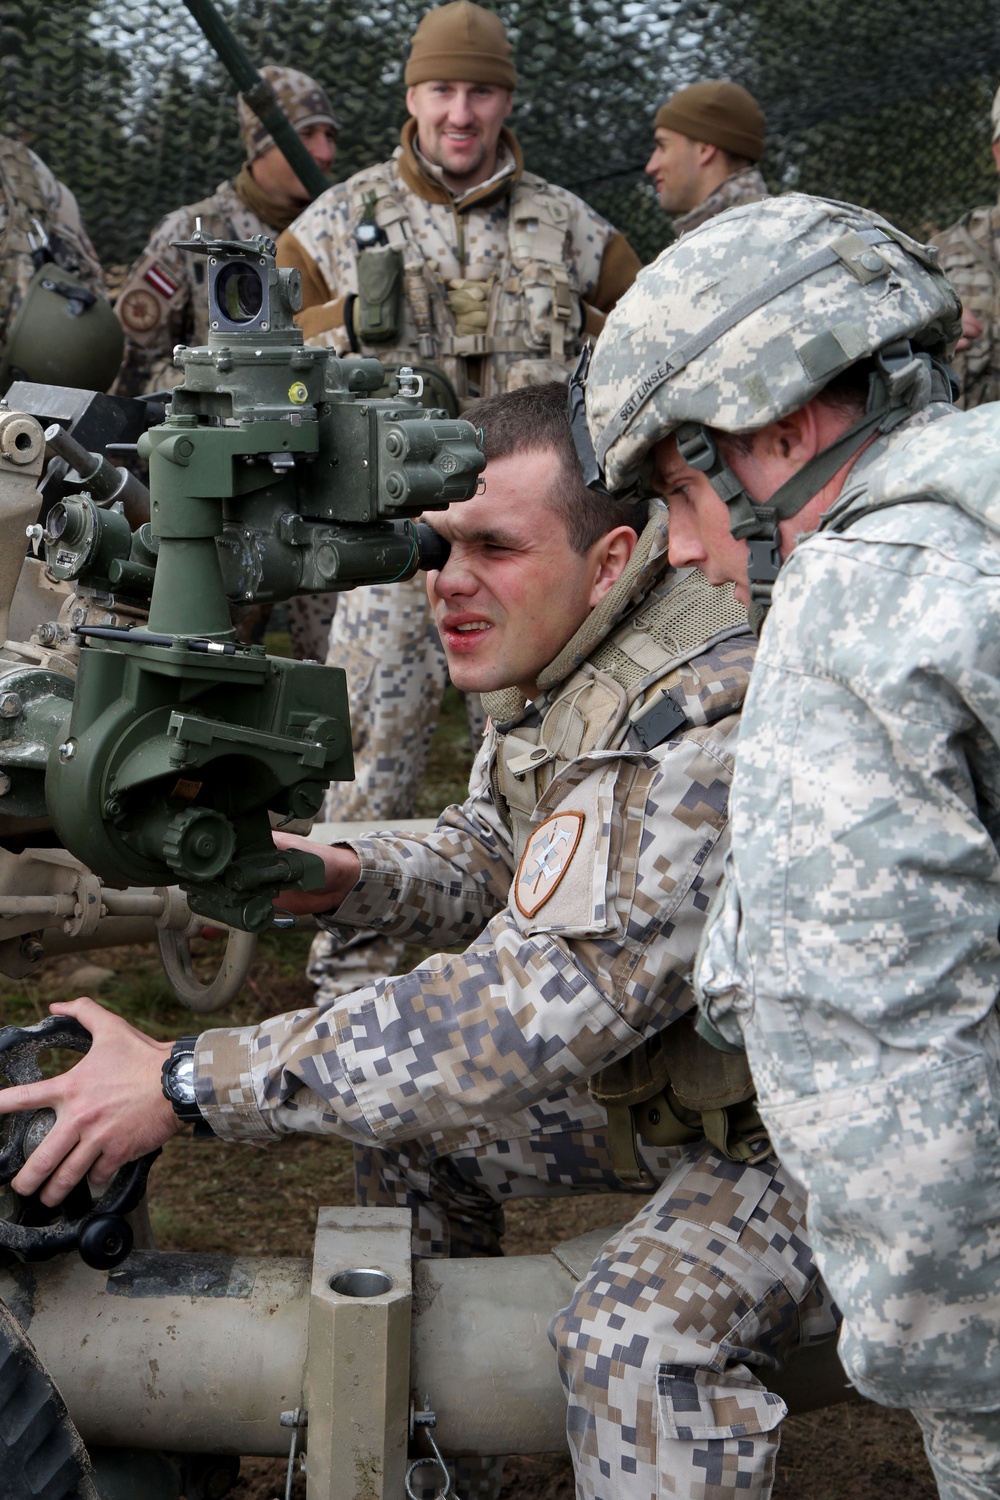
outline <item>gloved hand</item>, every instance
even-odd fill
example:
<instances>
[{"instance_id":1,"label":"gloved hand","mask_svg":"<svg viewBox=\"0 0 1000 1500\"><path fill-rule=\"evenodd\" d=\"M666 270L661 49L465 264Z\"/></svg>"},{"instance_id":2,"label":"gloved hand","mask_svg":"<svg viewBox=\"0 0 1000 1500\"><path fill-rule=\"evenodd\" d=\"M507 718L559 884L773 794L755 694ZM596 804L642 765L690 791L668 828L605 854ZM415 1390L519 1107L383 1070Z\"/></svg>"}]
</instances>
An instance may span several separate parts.
<instances>
[{"instance_id":1,"label":"gloved hand","mask_svg":"<svg viewBox=\"0 0 1000 1500\"><path fill-rule=\"evenodd\" d=\"M485 333L487 327L488 307L491 285L489 281L484 282L458 278L448 282L447 303L455 319L457 335L473 335Z\"/></svg>"}]
</instances>

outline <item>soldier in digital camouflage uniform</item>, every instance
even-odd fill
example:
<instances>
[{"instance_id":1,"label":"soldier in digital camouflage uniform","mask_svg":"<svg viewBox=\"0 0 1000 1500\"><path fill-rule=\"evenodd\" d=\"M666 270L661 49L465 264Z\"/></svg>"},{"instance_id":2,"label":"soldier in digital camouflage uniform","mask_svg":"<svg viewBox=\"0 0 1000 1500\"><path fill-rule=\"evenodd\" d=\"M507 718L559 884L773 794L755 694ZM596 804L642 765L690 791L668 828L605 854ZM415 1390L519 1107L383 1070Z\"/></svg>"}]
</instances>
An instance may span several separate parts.
<instances>
[{"instance_id":1,"label":"soldier in digital camouflage uniform","mask_svg":"<svg viewBox=\"0 0 1000 1500\"><path fill-rule=\"evenodd\" d=\"M953 363L961 388L957 403L966 410L1000 398L1000 201L965 213L955 224L933 237L941 256L941 266L958 292L963 305L963 331ZM1000 90L996 92L991 113L993 159L1000 173Z\"/></svg>"},{"instance_id":2,"label":"soldier in digital camouflage uniform","mask_svg":"<svg viewBox=\"0 0 1000 1500\"><path fill-rule=\"evenodd\" d=\"M124 365L115 389L121 395L134 395L171 388L183 378L183 371L172 363L175 344L200 345L208 340L208 309L204 259L174 248L174 241L190 239L199 217L205 234L243 241L261 233L275 240L309 202L309 195L262 123L240 95L238 113L247 158L235 179L222 182L211 196L168 213L153 232L146 247L128 273L115 307L126 336ZM262 69L287 117L320 169L328 173L336 156L337 123L327 91L296 68L268 66ZM324 660L337 594L327 593L289 600L286 609L293 649L297 657ZM268 614L258 606L245 614L241 634L259 637Z\"/></svg>"},{"instance_id":3,"label":"soldier in digital camouflage uniform","mask_svg":"<svg viewBox=\"0 0 1000 1500\"><path fill-rule=\"evenodd\" d=\"M803 1235L804 1198L773 1158L754 1111L744 1060L725 1058L694 1035L689 973L707 907L721 877L732 744L754 648L742 607L695 572L668 568L663 505L588 496L576 467L561 385L496 397L471 410L488 452L485 494L435 517L452 554L428 585L456 683L485 690L493 724L463 805L449 808L426 839L380 835L327 851L328 889L317 897L285 892L283 905L319 912L323 924L403 932L426 943L468 946L346 997L249 1027L205 1032L195 1046L198 1105L222 1138L268 1142L290 1131L339 1132L358 1143L361 1201L411 1207L415 1252L434 1256L499 1254L505 1201L632 1187L638 1213L608 1241L551 1331L569 1401L568 1430L580 1500L641 1500L671 1494L704 1500L770 1496L784 1403L766 1385L793 1347L834 1330L834 1317ZM110 1126L123 1154L175 1130L158 1089L163 1050L90 1001L70 1005L97 1037L88 1060L105 1110L103 1064L142 1081L144 1098ZM0 1108L59 1097L60 1124L28 1164L40 1174L74 1140L74 1073L48 1086L0 1091ZM496 1460L460 1466L462 1500L496 1493Z\"/></svg>"},{"instance_id":4,"label":"soldier in digital camouflage uniform","mask_svg":"<svg viewBox=\"0 0 1000 1500\"><path fill-rule=\"evenodd\" d=\"M69 351L66 370L24 371L9 368L6 345L39 271L47 264L72 274L74 283L102 301L106 301L105 281L98 257L83 225L76 199L70 190L59 181L36 153L12 137L0 135L0 395L13 378L50 379L61 378L64 384L82 384L75 374L87 375L86 357L76 350ZM92 335L92 320L85 309L79 320L84 345ZM116 363L112 354L112 364L103 384L107 385L114 376ZM100 358L92 375L100 380Z\"/></svg>"},{"instance_id":5,"label":"soldier in digital camouflage uniform","mask_svg":"<svg viewBox=\"0 0 1000 1500\"><path fill-rule=\"evenodd\" d=\"M377 356L391 366L407 364L439 372L459 405L478 395L568 376L584 335L598 332L606 313L634 278L640 263L622 235L574 194L524 170L519 144L507 126L516 79L509 41L499 17L465 0L429 11L416 30L405 72L409 117L393 159L364 170L319 198L279 240L279 260L302 271L304 307L298 319L309 342ZM409 817L420 783L447 679L447 666L419 578L402 585L359 587L341 600L331 635L329 661L346 669L351 702L356 780L331 786L324 814L329 821ZM310 972L326 993L343 993L373 974L391 972L402 960L402 944L383 941L344 952L329 937L317 940ZM374 314L359 295L357 226L365 223L388 243L368 253L388 264L399 254L399 315L391 328L372 329ZM485 728L477 704L469 704L470 728L476 743Z\"/></svg>"},{"instance_id":6,"label":"soldier in digital camouflage uniform","mask_svg":"<svg viewBox=\"0 0 1000 1500\"><path fill-rule=\"evenodd\" d=\"M690 234L646 270L608 322L586 380L592 472L615 490L649 463L668 506L671 561L699 566L714 583L733 582L759 626L771 600L742 721L731 800L732 848L723 898L708 921L698 973L702 1034L748 1053L763 1117L783 1166L807 1189L810 1244L844 1318L840 1355L852 1382L871 1399L915 1411L945 1500L1000 1496L1000 1033L996 1005L1000 979L1000 408L954 411L945 360L960 328L960 305L935 256L869 211L794 195L733 210Z\"/></svg>"},{"instance_id":7,"label":"soldier in digital camouflage uniform","mask_svg":"<svg viewBox=\"0 0 1000 1500\"><path fill-rule=\"evenodd\" d=\"M705 81L681 89L658 109L654 122L654 148L645 170L654 182L662 209L673 217L673 229L678 238L730 207L770 196L758 166L764 147L765 116L756 101L742 86L726 81Z\"/></svg>"}]
</instances>

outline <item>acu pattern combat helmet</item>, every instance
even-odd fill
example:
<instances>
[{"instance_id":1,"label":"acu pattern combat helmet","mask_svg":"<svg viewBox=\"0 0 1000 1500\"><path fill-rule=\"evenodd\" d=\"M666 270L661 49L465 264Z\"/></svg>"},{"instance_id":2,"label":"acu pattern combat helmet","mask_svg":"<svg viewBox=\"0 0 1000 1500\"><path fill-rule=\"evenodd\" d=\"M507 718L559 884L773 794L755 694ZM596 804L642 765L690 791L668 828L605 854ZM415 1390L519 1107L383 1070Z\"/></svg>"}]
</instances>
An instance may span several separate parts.
<instances>
[{"instance_id":1,"label":"acu pattern combat helmet","mask_svg":"<svg viewBox=\"0 0 1000 1500\"><path fill-rule=\"evenodd\" d=\"M615 491L637 482L655 443L673 433L685 462L704 471L729 509L731 531L750 544L751 621L759 629L779 566L778 522L798 512L873 433L889 431L933 398L950 399L950 379L942 364L960 333L960 302L937 265L937 249L923 246L873 212L829 200L791 194L732 208L684 236L641 273L611 314L570 398L587 481ZM861 361L872 362L866 411L839 439L796 473L766 504L754 504L720 453L711 433L749 434L802 407L841 373Z\"/></svg>"}]
</instances>

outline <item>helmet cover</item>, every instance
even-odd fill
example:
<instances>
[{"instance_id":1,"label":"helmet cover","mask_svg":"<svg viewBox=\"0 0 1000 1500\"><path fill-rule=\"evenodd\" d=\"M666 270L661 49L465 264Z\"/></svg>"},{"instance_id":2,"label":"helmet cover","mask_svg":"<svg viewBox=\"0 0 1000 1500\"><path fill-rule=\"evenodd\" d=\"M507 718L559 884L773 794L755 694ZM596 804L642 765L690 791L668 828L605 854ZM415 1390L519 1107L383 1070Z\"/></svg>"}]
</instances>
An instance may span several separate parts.
<instances>
[{"instance_id":1,"label":"helmet cover","mask_svg":"<svg viewBox=\"0 0 1000 1500\"><path fill-rule=\"evenodd\" d=\"M840 372L902 339L938 358L946 358L960 331L960 302L936 263L937 249L919 244L876 213L847 204L800 194L789 194L734 207L689 232L646 267L609 315L595 348L586 381L586 419L601 472L612 492L635 481L650 449L682 423L693 422L732 434L753 432L808 403Z\"/></svg>"}]
</instances>

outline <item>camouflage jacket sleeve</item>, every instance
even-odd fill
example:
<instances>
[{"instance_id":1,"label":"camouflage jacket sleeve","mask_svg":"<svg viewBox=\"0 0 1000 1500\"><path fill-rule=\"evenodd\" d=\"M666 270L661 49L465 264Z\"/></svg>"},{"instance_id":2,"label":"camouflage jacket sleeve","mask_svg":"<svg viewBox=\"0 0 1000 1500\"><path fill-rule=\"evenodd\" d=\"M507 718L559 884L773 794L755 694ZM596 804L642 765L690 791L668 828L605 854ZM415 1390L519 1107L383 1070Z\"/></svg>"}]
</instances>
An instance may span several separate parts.
<instances>
[{"instance_id":1,"label":"camouflage jacket sleeve","mask_svg":"<svg viewBox=\"0 0 1000 1500\"><path fill-rule=\"evenodd\" d=\"M688 977L708 899L720 878L735 721L731 716L651 750L581 755L554 778L538 804L536 822L560 818L577 836L548 899L538 903L539 872L530 865L534 840L529 842L511 887L509 840L501 839L486 791L424 841L362 845L365 873L348 902L370 922L377 907L396 906L400 923L415 934L452 936L478 909L495 913L463 953L437 955L407 975L383 981L332 1002L245 1028L206 1032L197 1045L198 1100L216 1132L228 1138L267 1138L294 1130L339 1132L360 1141L491 1134L498 1122L624 1055L691 1007Z\"/></svg>"},{"instance_id":2,"label":"camouflage jacket sleeve","mask_svg":"<svg viewBox=\"0 0 1000 1500\"><path fill-rule=\"evenodd\" d=\"M1000 1264L995 1185L1000 1177L1000 1031L996 1007L1000 968L1000 771L1000 549L995 535L950 505L904 504L862 518L845 536L818 535L801 544L781 573L747 697L732 796L733 872L725 904L710 925L697 979L711 1020L728 1038L740 1023L768 1131L781 1161L808 1190L812 1246L845 1321L840 1350L849 1377L867 1395L886 1404L973 1409L995 1403Z\"/></svg>"},{"instance_id":3,"label":"camouflage jacket sleeve","mask_svg":"<svg viewBox=\"0 0 1000 1500\"><path fill-rule=\"evenodd\" d=\"M308 342L331 345L341 354L350 352L350 344L344 325L345 298L357 290L354 247L350 219L348 191L344 185L336 185L320 195L278 239L278 264L299 268L303 284L303 306L296 320Z\"/></svg>"},{"instance_id":4,"label":"camouflage jacket sleeve","mask_svg":"<svg viewBox=\"0 0 1000 1500\"><path fill-rule=\"evenodd\" d=\"M608 242L602 258L598 278L592 290L584 298L584 335L597 335L603 327L607 314L633 283L641 266L638 256L624 236L616 232Z\"/></svg>"}]
</instances>

